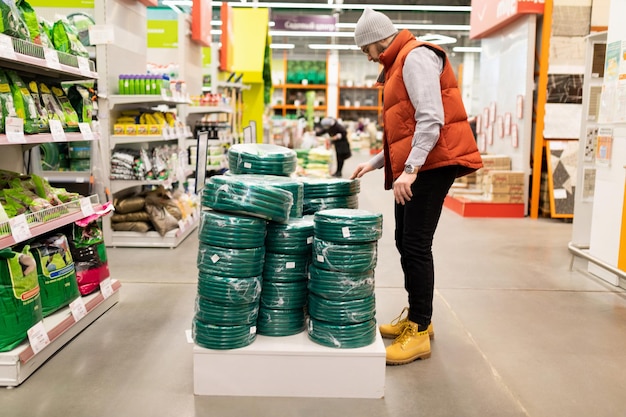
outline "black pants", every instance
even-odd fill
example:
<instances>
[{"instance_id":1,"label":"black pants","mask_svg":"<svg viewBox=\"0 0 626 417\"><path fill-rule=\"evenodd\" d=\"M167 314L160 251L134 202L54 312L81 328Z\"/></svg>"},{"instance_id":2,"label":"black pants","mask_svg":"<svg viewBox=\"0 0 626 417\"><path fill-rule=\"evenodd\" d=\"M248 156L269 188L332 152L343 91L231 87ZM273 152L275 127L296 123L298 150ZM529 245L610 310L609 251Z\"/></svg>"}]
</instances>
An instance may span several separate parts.
<instances>
[{"instance_id":1,"label":"black pants","mask_svg":"<svg viewBox=\"0 0 626 417\"><path fill-rule=\"evenodd\" d=\"M412 187L413 198L404 205L395 204L396 229L395 233L396 245L401 257L401 263L405 280L405 288L408 294L409 310L409 320L423 326L427 326L431 322L434 287L434 267L432 251L432 242L442 209L444 200L457 174L458 166L451 166L420 172Z\"/></svg>"}]
</instances>

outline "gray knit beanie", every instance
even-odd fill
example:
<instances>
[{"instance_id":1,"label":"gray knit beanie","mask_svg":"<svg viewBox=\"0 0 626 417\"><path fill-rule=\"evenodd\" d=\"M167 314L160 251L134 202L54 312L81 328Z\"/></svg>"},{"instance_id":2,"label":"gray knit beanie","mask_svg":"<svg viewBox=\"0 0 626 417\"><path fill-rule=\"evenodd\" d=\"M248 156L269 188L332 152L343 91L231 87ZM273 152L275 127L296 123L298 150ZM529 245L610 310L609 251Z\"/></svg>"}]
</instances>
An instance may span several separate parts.
<instances>
[{"instance_id":1,"label":"gray knit beanie","mask_svg":"<svg viewBox=\"0 0 626 417\"><path fill-rule=\"evenodd\" d=\"M397 30L390 19L385 14L374 11L369 8L365 8L356 25L354 34L355 38L355 42L358 47L362 47L385 39L397 33Z\"/></svg>"}]
</instances>

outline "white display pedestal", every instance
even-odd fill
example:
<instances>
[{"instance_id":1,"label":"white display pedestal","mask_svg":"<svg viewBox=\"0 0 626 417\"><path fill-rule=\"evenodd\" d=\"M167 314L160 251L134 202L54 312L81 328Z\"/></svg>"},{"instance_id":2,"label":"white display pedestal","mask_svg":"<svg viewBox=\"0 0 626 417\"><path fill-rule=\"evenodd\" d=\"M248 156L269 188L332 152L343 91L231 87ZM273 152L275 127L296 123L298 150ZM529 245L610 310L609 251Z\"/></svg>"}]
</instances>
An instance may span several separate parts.
<instances>
[{"instance_id":1,"label":"white display pedestal","mask_svg":"<svg viewBox=\"0 0 626 417\"><path fill-rule=\"evenodd\" d=\"M194 391L195 395L220 396L302 397L335 398L383 398L384 392L386 363L385 358L385 346L378 332L374 343L366 347L351 349L338 349L326 347L315 343L308 338L307 331L295 335L284 337L269 337L259 335L251 345L240 349L224 350L211 350L194 345Z\"/></svg>"}]
</instances>

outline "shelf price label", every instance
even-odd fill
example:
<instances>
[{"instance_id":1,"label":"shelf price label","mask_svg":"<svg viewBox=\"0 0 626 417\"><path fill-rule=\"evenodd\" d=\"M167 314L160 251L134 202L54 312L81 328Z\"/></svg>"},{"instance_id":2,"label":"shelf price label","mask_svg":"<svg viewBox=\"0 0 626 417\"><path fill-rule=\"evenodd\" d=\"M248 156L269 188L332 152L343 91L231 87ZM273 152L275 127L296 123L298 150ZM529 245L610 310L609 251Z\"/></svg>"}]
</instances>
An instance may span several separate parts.
<instances>
[{"instance_id":1,"label":"shelf price label","mask_svg":"<svg viewBox=\"0 0 626 417\"><path fill-rule=\"evenodd\" d=\"M34 354L36 354L43 350L46 346L50 344L50 340L44 326L43 321L40 321L29 329L28 329L27 333L30 345L32 349Z\"/></svg>"},{"instance_id":2,"label":"shelf price label","mask_svg":"<svg viewBox=\"0 0 626 417\"><path fill-rule=\"evenodd\" d=\"M79 70L82 75L91 76L92 72L89 64L89 60L87 58L78 56L80 57L77 57L78 67Z\"/></svg>"},{"instance_id":3,"label":"shelf price label","mask_svg":"<svg viewBox=\"0 0 626 417\"><path fill-rule=\"evenodd\" d=\"M61 68L58 54L56 50L47 48L44 48L44 56L48 67L54 69L58 70Z\"/></svg>"},{"instance_id":4,"label":"shelf price label","mask_svg":"<svg viewBox=\"0 0 626 417\"><path fill-rule=\"evenodd\" d=\"M25 214L22 214L9 219L10 226L12 235L16 243L24 241L32 237L32 233L28 225Z\"/></svg>"},{"instance_id":5,"label":"shelf price label","mask_svg":"<svg viewBox=\"0 0 626 417\"><path fill-rule=\"evenodd\" d=\"M27 143L24 135L24 119L17 117L6 117L5 122L5 131L8 142L13 143Z\"/></svg>"},{"instance_id":6,"label":"shelf price label","mask_svg":"<svg viewBox=\"0 0 626 417\"><path fill-rule=\"evenodd\" d=\"M79 125L79 129L83 137L83 140L87 141L91 141L94 140L94 135L92 130L90 124L85 122L82 122L77 125Z\"/></svg>"},{"instance_id":7,"label":"shelf price label","mask_svg":"<svg viewBox=\"0 0 626 417\"><path fill-rule=\"evenodd\" d=\"M49 121L49 126L53 141L58 142L66 142L67 138L60 121L61 120L51 119Z\"/></svg>"},{"instance_id":8,"label":"shelf price label","mask_svg":"<svg viewBox=\"0 0 626 417\"><path fill-rule=\"evenodd\" d=\"M114 291L112 287L112 283L110 278L106 278L105 280L101 281L100 285L100 289L104 299L106 299L113 295Z\"/></svg>"},{"instance_id":9,"label":"shelf price label","mask_svg":"<svg viewBox=\"0 0 626 417\"><path fill-rule=\"evenodd\" d=\"M4 34L0 34L0 57L14 60L17 59L12 40L12 38Z\"/></svg>"},{"instance_id":10,"label":"shelf price label","mask_svg":"<svg viewBox=\"0 0 626 417\"><path fill-rule=\"evenodd\" d=\"M92 215L95 213L93 206L92 206L90 198L86 197L84 197L79 200L80 202L81 209L82 213L85 217Z\"/></svg>"},{"instance_id":11,"label":"shelf price label","mask_svg":"<svg viewBox=\"0 0 626 417\"><path fill-rule=\"evenodd\" d=\"M87 309L85 304L82 298L78 296L78 298L69 304L70 311L76 323L87 315Z\"/></svg>"}]
</instances>

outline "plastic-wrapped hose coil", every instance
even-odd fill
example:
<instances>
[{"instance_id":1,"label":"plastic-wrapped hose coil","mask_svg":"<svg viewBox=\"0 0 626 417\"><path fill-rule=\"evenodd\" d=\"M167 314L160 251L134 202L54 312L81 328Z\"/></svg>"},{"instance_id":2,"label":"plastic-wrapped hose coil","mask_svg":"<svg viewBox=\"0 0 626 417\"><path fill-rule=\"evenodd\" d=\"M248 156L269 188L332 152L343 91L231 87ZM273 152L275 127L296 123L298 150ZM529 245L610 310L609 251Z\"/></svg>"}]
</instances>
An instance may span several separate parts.
<instances>
[{"instance_id":1,"label":"plastic-wrapped hose coil","mask_svg":"<svg viewBox=\"0 0 626 417\"><path fill-rule=\"evenodd\" d=\"M258 276L247 278L237 278L225 277L200 273L198 279L198 295L212 301L222 303L239 304L258 303L260 299L262 287L262 277Z\"/></svg>"},{"instance_id":2,"label":"plastic-wrapped hose coil","mask_svg":"<svg viewBox=\"0 0 626 417\"><path fill-rule=\"evenodd\" d=\"M365 272L374 269L377 263L377 242L359 244L343 245L324 241L314 237L312 261L315 266L331 271L350 272Z\"/></svg>"},{"instance_id":3,"label":"plastic-wrapped hose coil","mask_svg":"<svg viewBox=\"0 0 626 417\"><path fill-rule=\"evenodd\" d=\"M325 241L343 244L372 242L380 239L382 235L382 214L361 210L338 209L320 211L315 214L314 221L314 225L315 236Z\"/></svg>"},{"instance_id":4,"label":"plastic-wrapped hose coil","mask_svg":"<svg viewBox=\"0 0 626 417\"><path fill-rule=\"evenodd\" d=\"M347 196L343 196L319 198L304 198L303 203L303 215L310 215L322 210L343 208L348 209L358 209L358 195L349 195Z\"/></svg>"},{"instance_id":5,"label":"plastic-wrapped hose coil","mask_svg":"<svg viewBox=\"0 0 626 417\"><path fill-rule=\"evenodd\" d=\"M272 175L265 175L245 174L235 175L229 172L224 175L232 175L248 184L258 184L270 186L290 192L293 197L293 204L290 211L290 218L295 218L302 217L303 208L304 188L303 184L298 180L287 177Z\"/></svg>"},{"instance_id":6,"label":"plastic-wrapped hose coil","mask_svg":"<svg viewBox=\"0 0 626 417\"><path fill-rule=\"evenodd\" d=\"M307 290L307 281L283 282L275 282L264 280L262 290L260 305L265 308L276 309L291 309L302 308L306 304L308 291Z\"/></svg>"},{"instance_id":7,"label":"plastic-wrapped hose coil","mask_svg":"<svg viewBox=\"0 0 626 417\"><path fill-rule=\"evenodd\" d=\"M295 172L297 165L297 153L291 149L281 146L266 144L238 144L232 146L228 153L229 169L236 174L255 174L278 175L287 176Z\"/></svg>"},{"instance_id":8,"label":"plastic-wrapped hose coil","mask_svg":"<svg viewBox=\"0 0 626 417\"><path fill-rule=\"evenodd\" d=\"M237 325L255 323L258 317L259 303L255 302L246 304L227 304L217 303L197 295L195 307L195 318L205 323L223 326Z\"/></svg>"},{"instance_id":9,"label":"plastic-wrapped hose coil","mask_svg":"<svg viewBox=\"0 0 626 417\"><path fill-rule=\"evenodd\" d=\"M314 232L314 225L313 216L304 216L303 218L291 219L286 223L278 223L272 222L268 224L265 245L268 252L288 254L311 254Z\"/></svg>"},{"instance_id":10,"label":"plastic-wrapped hose coil","mask_svg":"<svg viewBox=\"0 0 626 417\"><path fill-rule=\"evenodd\" d=\"M256 339L256 323L232 326L220 326L212 324L208 324L196 319L192 320L192 337L195 343L203 348L222 350L240 348L250 345Z\"/></svg>"},{"instance_id":11,"label":"plastic-wrapped hose coil","mask_svg":"<svg viewBox=\"0 0 626 417\"><path fill-rule=\"evenodd\" d=\"M263 280L268 280L277 282L302 281L307 279L308 273L308 266L310 262L310 255L306 254L279 254L266 252L263 273Z\"/></svg>"},{"instance_id":12,"label":"plastic-wrapped hose coil","mask_svg":"<svg viewBox=\"0 0 626 417\"><path fill-rule=\"evenodd\" d=\"M304 185L304 198L307 199L319 198L336 197L355 195L360 192L360 180L353 180L337 178L332 178L324 179L303 177L299 179Z\"/></svg>"},{"instance_id":13,"label":"plastic-wrapped hose coil","mask_svg":"<svg viewBox=\"0 0 626 417\"><path fill-rule=\"evenodd\" d=\"M375 298L373 295L363 299L341 301L335 300L329 300L322 298L310 293L308 299L308 310L310 317L325 322L340 325L356 324L368 321L375 317Z\"/></svg>"},{"instance_id":14,"label":"plastic-wrapped hose coil","mask_svg":"<svg viewBox=\"0 0 626 417\"><path fill-rule=\"evenodd\" d=\"M305 324L305 314L303 308L291 309L272 309L260 307L257 323L257 330L258 334L269 336L287 336L299 333L304 330Z\"/></svg>"},{"instance_id":15,"label":"plastic-wrapped hose coil","mask_svg":"<svg viewBox=\"0 0 626 417\"><path fill-rule=\"evenodd\" d=\"M310 277L308 283L309 292L324 298L331 300L350 300L361 299L374 295L375 286L374 269L359 273L352 272L348 273L333 271L328 271L311 265L309 269Z\"/></svg>"},{"instance_id":16,"label":"plastic-wrapped hose coil","mask_svg":"<svg viewBox=\"0 0 626 417\"><path fill-rule=\"evenodd\" d=\"M207 245L200 242L198 253L197 262L197 266L201 273L220 276L239 278L254 277L262 275L265 251L264 247L248 249L230 249Z\"/></svg>"},{"instance_id":17,"label":"plastic-wrapped hose coil","mask_svg":"<svg viewBox=\"0 0 626 417\"><path fill-rule=\"evenodd\" d=\"M293 197L290 192L261 183L248 183L237 176L218 175L211 177L206 183L202 194L202 205L219 211L243 214L279 222L284 222L288 220L290 211L293 204Z\"/></svg>"},{"instance_id":18,"label":"plastic-wrapped hose coil","mask_svg":"<svg viewBox=\"0 0 626 417\"><path fill-rule=\"evenodd\" d=\"M242 248L255 248L263 246L266 234L266 221L259 218L218 212L210 210L204 210L201 214L198 236L200 241L209 245L235 249Z\"/></svg>"},{"instance_id":19,"label":"plastic-wrapped hose coil","mask_svg":"<svg viewBox=\"0 0 626 417\"><path fill-rule=\"evenodd\" d=\"M308 327L307 331L310 339L321 345L336 348L357 348L367 346L373 343L376 337L376 321L373 319L363 323L348 325L338 325L326 323L309 317Z\"/></svg>"}]
</instances>

